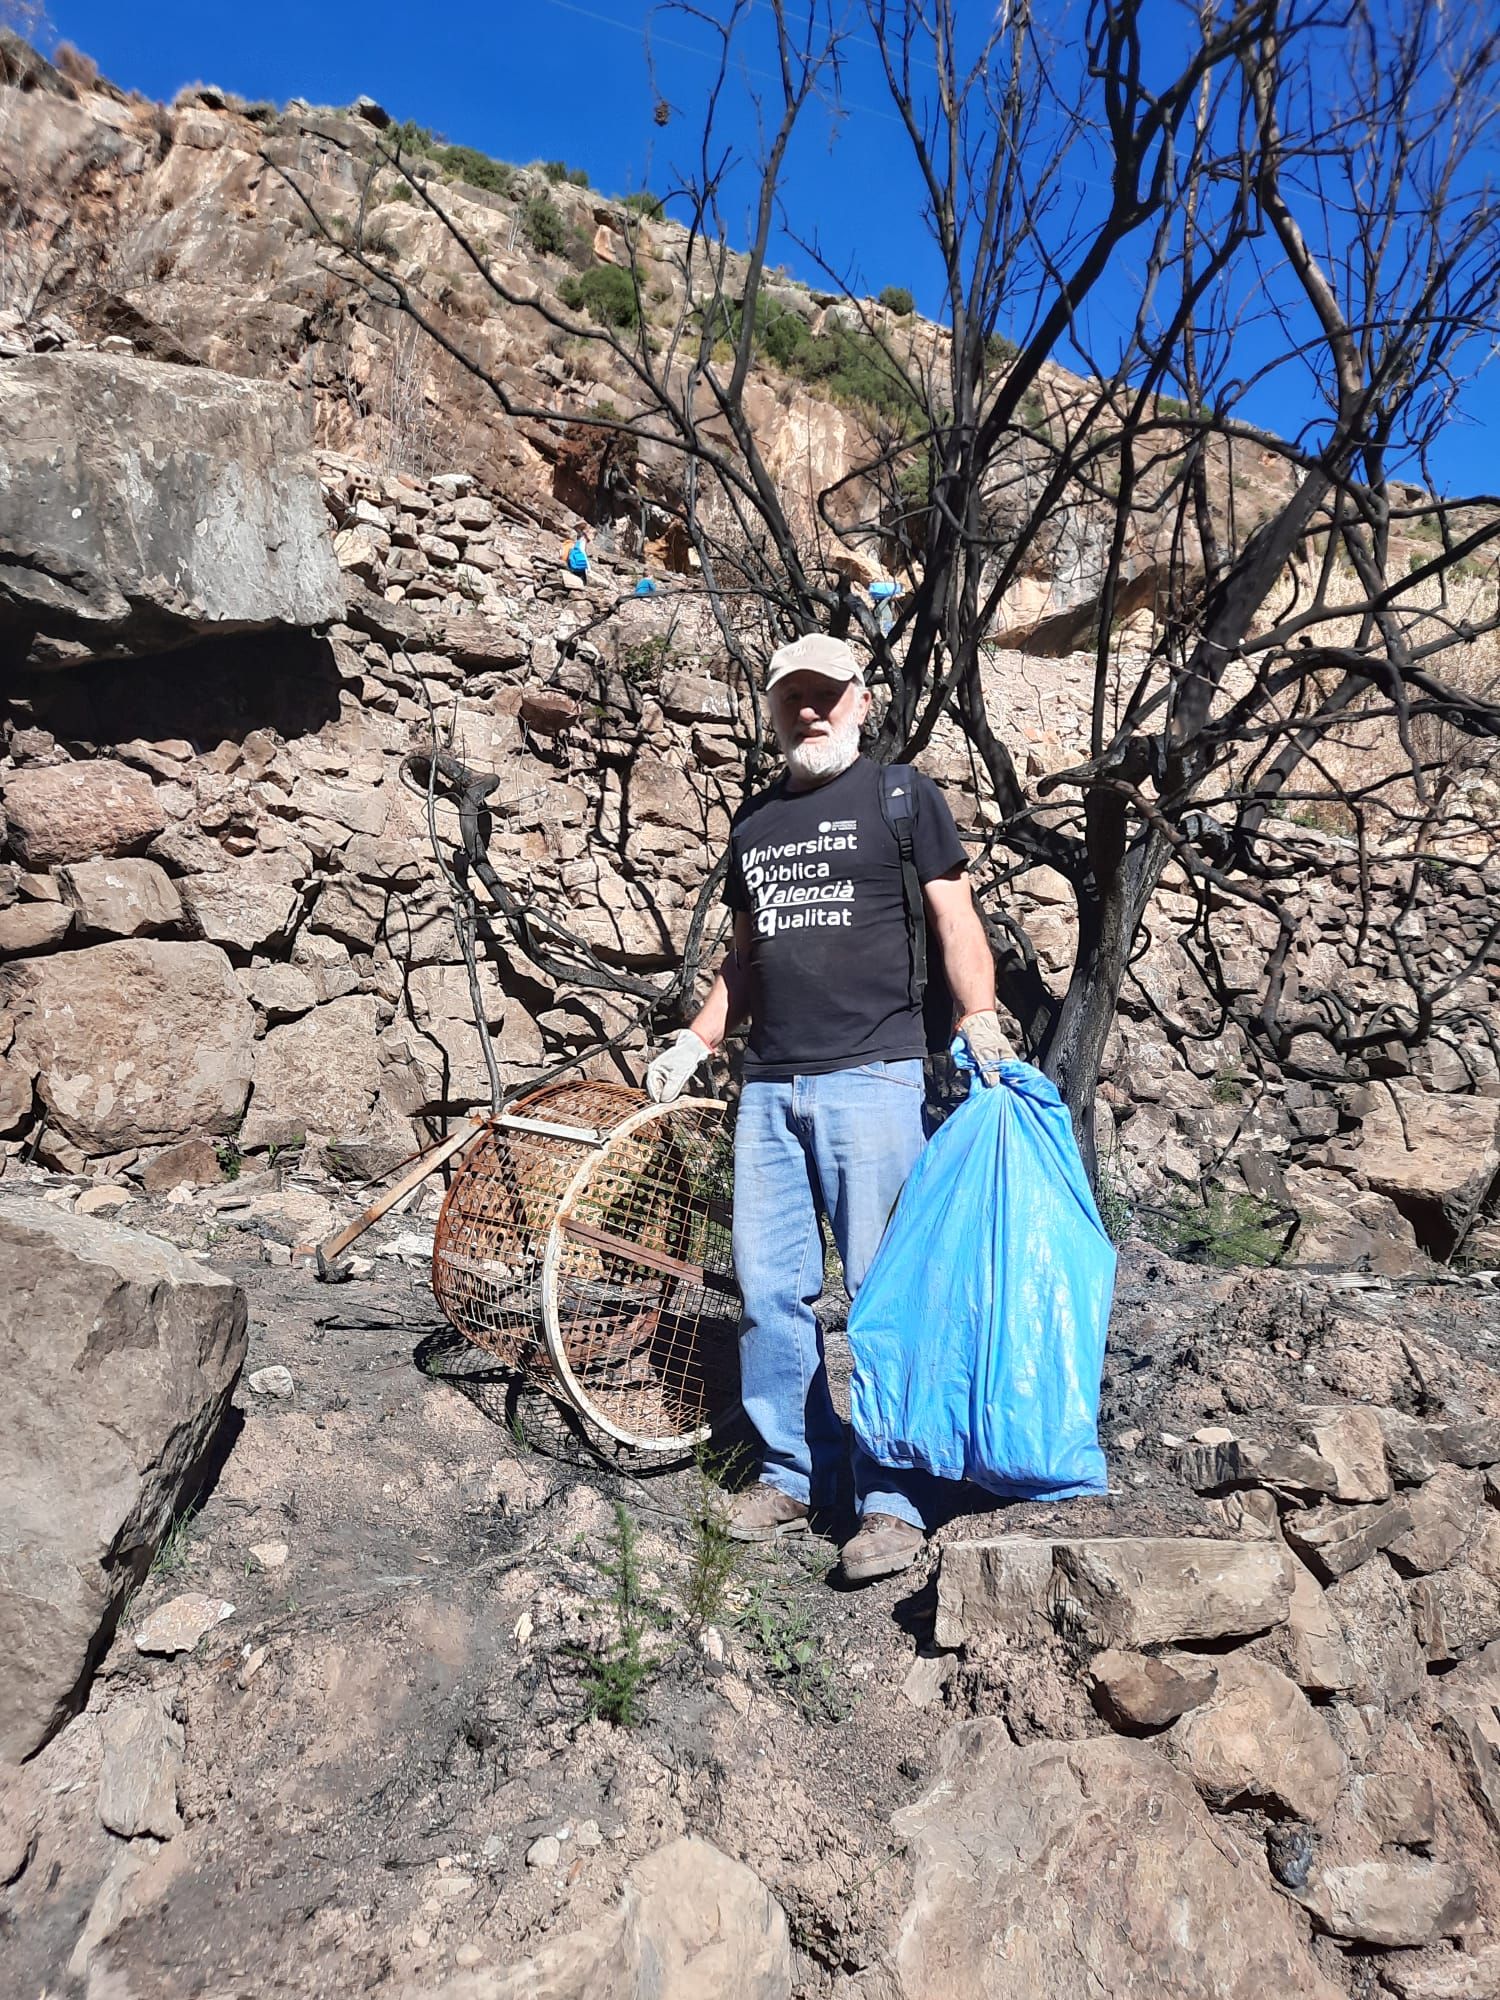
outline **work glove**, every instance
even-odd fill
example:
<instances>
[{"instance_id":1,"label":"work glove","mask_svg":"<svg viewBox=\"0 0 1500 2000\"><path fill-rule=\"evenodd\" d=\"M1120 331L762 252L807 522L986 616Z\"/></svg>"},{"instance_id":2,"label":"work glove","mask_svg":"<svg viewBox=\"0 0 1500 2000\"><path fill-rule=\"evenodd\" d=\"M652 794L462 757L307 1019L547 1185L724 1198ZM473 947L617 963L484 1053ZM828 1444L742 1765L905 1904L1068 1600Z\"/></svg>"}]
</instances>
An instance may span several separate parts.
<instances>
[{"instance_id":1,"label":"work glove","mask_svg":"<svg viewBox=\"0 0 1500 2000\"><path fill-rule=\"evenodd\" d=\"M671 1103L679 1097L690 1079L711 1054L709 1046L692 1029L683 1029L649 1064L645 1073L645 1088L649 1099L658 1104Z\"/></svg>"},{"instance_id":2,"label":"work glove","mask_svg":"<svg viewBox=\"0 0 1500 2000\"><path fill-rule=\"evenodd\" d=\"M1016 1059L1015 1050L1001 1029L997 1013L991 1009L966 1015L958 1024L956 1032L963 1043L982 1085L991 1085L997 1081L999 1064Z\"/></svg>"}]
</instances>

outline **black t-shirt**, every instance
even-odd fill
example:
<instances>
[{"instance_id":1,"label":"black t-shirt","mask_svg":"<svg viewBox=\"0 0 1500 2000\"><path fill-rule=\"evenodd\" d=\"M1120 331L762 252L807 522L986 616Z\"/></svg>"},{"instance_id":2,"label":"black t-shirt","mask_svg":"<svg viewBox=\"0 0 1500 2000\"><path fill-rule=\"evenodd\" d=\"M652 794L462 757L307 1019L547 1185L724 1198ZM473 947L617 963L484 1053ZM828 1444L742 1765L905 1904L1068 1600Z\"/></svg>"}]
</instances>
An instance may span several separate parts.
<instances>
[{"instance_id":1,"label":"black t-shirt","mask_svg":"<svg viewBox=\"0 0 1500 2000\"><path fill-rule=\"evenodd\" d=\"M788 792L784 778L742 807L732 824L726 902L752 919L750 970L751 1018L745 1066L746 1080L777 1080L926 1055L922 1013L910 1003L910 967L899 847L882 810L879 767L862 757L836 778L808 791ZM966 865L966 854L945 800L931 779L914 772L914 856L923 884Z\"/></svg>"}]
</instances>

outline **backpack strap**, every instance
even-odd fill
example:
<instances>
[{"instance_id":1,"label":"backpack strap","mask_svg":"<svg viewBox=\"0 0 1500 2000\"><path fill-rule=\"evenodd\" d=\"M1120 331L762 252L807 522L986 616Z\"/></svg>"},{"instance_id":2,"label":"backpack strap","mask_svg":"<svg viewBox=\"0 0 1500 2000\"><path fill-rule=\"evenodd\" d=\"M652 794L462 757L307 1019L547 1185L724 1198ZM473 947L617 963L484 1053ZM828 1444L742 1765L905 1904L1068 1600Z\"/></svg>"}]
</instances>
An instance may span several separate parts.
<instances>
[{"instance_id":1,"label":"backpack strap","mask_svg":"<svg viewBox=\"0 0 1500 2000\"><path fill-rule=\"evenodd\" d=\"M910 766L895 764L880 767L880 790L883 815L898 844L902 872L903 894L909 954L909 991L912 1007L921 1007L927 983L926 919L920 880L917 872L914 849L915 775Z\"/></svg>"}]
</instances>

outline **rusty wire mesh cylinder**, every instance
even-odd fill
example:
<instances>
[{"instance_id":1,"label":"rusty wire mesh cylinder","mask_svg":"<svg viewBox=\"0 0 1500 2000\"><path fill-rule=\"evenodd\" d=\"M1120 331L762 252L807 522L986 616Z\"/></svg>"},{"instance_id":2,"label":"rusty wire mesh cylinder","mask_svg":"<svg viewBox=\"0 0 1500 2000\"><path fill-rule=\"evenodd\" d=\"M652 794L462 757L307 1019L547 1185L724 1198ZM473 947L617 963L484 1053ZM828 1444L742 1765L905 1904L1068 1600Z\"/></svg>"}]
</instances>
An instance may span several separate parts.
<instances>
[{"instance_id":1,"label":"rusty wire mesh cylinder","mask_svg":"<svg viewBox=\"0 0 1500 2000\"><path fill-rule=\"evenodd\" d=\"M461 1160L439 1216L433 1260L433 1293L453 1326L508 1367L558 1390L594 1425L619 1442L648 1452L679 1448L707 1435L713 1419L736 1401L738 1299L731 1262L732 1151L725 1106L698 1098L652 1106L641 1092L609 1082L558 1083L530 1095L484 1126Z\"/></svg>"}]
</instances>

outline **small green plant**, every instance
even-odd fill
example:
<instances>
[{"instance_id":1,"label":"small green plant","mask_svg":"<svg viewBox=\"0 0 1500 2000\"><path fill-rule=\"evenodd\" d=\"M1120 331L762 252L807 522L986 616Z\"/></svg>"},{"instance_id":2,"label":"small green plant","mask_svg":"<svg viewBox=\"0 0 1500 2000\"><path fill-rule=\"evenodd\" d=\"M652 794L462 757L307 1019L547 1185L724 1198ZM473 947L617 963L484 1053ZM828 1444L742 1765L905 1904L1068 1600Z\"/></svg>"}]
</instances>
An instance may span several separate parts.
<instances>
[{"instance_id":1,"label":"small green plant","mask_svg":"<svg viewBox=\"0 0 1500 2000\"><path fill-rule=\"evenodd\" d=\"M654 687L671 656L670 640L666 634L662 634L624 648L619 657L619 669L624 679L634 687Z\"/></svg>"},{"instance_id":2,"label":"small green plant","mask_svg":"<svg viewBox=\"0 0 1500 2000\"><path fill-rule=\"evenodd\" d=\"M728 1589L740 1569L744 1547L732 1539L729 1532L729 1502L723 1486L725 1468L701 1445L695 1455L696 1484L689 1519L691 1533L687 1571L682 1590L682 1608L690 1628L696 1634L726 1618Z\"/></svg>"},{"instance_id":3,"label":"small green plant","mask_svg":"<svg viewBox=\"0 0 1500 2000\"><path fill-rule=\"evenodd\" d=\"M215 1149L217 1162L226 1180L232 1181L237 1180L242 1170L243 1158L237 1140L233 1135L218 1143Z\"/></svg>"},{"instance_id":4,"label":"small green plant","mask_svg":"<svg viewBox=\"0 0 1500 2000\"><path fill-rule=\"evenodd\" d=\"M1219 1074L1214 1078L1210 1087L1210 1093L1213 1103L1220 1105L1238 1104L1244 1101L1244 1080L1236 1073L1231 1071Z\"/></svg>"},{"instance_id":5,"label":"small green plant","mask_svg":"<svg viewBox=\"0 0 1500 2000\"><path fill-rule=\"evenodd\" d=\"M325 1148L325 1159L328 1168L335 1178L342 1182L351 1182L363 1178L357 1165L344 1148L331 1142Z\"/></svg>"},{"instance_id":6,"label":"small green plant","mask_svg":"<svg viewBox=\"0 0 1500 2000\"><path fill-rule=\"evenodd\" d=\"M907 317L916 309L913 295L909 289L901 286L887 286L878 294L878 303L896 316Z\"/></svg>"},{"instance_id":7,"label":"small green plant","mask_svg":"<svg viewBox=\"0 0 1500 2000\"><path fill-rule=\"evenodd\" d=\"M597 322L622 330L636 328L640 319L640 299L635 280L630 272L611 264L599 264L577 276L565 279L559 287L559 299L572 311L585 311Z\"/></svg>"},{"instance_id":8,"label":"small green plant","mask_svg":"<svg viewBox=\"0 0 1500 2000\"><path fill-rule=\"evenodd\" d=\"M385 194L384 199L387 203L413 203L416 197L409 181L401 179Z\"/></svg>"},{"instance_id":9,"label":"small green plant","mask_svg":"<svg viewBox=\"0 0 1500 2000\"><path fill-rule=\"evenodd\" d=\"M267 1166L274 1167L279 1159L283 1159L287 1156L300 1154L306 1143L305 1134L297 1132L286 1142L273 1142L269 1145L267 1153Z\"/></svg>"},{"instance_id":10,"label":"small green plant","mask_svg":"<svg viewBox=\"0 0 1500 2000\"><path fill-rule=\"evenodd\" d=\"M536 193L526 204L522 214L522 230L534 250L543 255L559 255L567 248L570 238L567 221L555 203L544 193Z\"/></svg>"},{"instance_id":11,"label":"small green plant","mask_svg":"<svg viewBox=\"0 0 1500 2000\"><path fill-rule=\"evenodd\" d=\"M1196 1202L1186 1197L1161 1207L1141 1210L1142 1234L1183 1261L1226 1268L1271 1266L1278 1263L1287 1249L1293 1217L1253 1196L1213 1188Z\"/></svg>"},{"instance_id":12,"label":"small green plant","mask_svg":"<svg viewBox=\"0 0 1500 2000\"><path fill-rule=\"evenodd\" d=\"M614 1513L614 1560L601 1566L614 1583L612 1601L619 1633L611 1644L592 1650L575 1646L568 1649L582 1664L581 1682L588 1716L627 1728L639 1725L643 1693L659 1668L660 1660L646 1651L647 1608L640 1577L634 1522L624 1505L616 1502Z\"/></svg>"},{"instance_id":13,"label":"small green plant","mask_svg":"<svg viewBox=\"0 0 1500 2000\"><path fill-rule=\"evenodd\" d=\"M664 204L658 196L646 191L640 191L624 196L622 204L624 208L649 220L658 221L664 219L665 212Z\"/></svg>"},{"instance_id":14,"label":"small green plant","mask_svg":"<svg viewBox=\"0 0 1500 2000\"><path fill-rule=\"evenodd\" d=\"M806 1721L843 1721L850 1707L838 1688L834 1669L804 1607L793 1602L782 1576L762 1577L754 1579L738 1621L740 1631L759 1653L767 1678L791 1699Z\"/></svg>"},{"instance_id":15,"label":"small green plant","mask_svg":"<svg viewBox=\"0 0 1500 2000\"><path fill-rule=\"evenodd\" d=\"M148 1574L153 1578L174 1576L185 1568L191 1556L190 1543L197 1510L189 1506L173 1519L158 1546L151 1562Z\"/></svg>"},{"instance_id":16,"label":"small green plant","mask_svg":"<svg viewBox=\"0 0 1500 2000\"><path fill-rule=\"evenodd\" d=\"M1110 1240L1117 1245L1124 1241L1132 1226L1134 1214L1133 1204L1118 1174L1113 1155L1100 1152L1096 1160L1094 1187L1094 1196L1100 1219Z\"/></svg>"}]
</instances>

